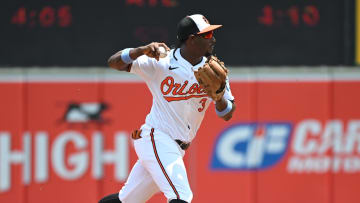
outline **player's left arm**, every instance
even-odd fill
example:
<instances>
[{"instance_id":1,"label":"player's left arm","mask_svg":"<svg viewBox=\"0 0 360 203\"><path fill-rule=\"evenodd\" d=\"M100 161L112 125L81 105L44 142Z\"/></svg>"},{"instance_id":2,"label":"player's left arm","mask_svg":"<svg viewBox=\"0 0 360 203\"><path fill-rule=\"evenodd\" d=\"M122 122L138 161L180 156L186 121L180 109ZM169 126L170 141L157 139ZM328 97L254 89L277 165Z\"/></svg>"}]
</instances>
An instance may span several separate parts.
<instances>
[{"instance_id":1,"label":"player's left arm","mask_svg":"<svg viewBox=\"0 0 360 203\"><path fill-rule=\"evenodd\" d=\"M215 106L217 115L226 121L230 120L232 118L233 114L236 109L236 105L234 96L233 96L231 91L230 84L228 76L226 77L225 86L225 91L221 99L215 102Z\"/></svg>"},{"instance_id":2,"label":"player's left arm","mask_svg":"<svg viewBox=\"0 0 360 203\"><path fill-rule=\"evenodd\" d=\"M218 116L220 117L226 121L230 120L232 118L233 114L236 109L236 105L235 100L229 100L223 97L220 100L215 103L215 107L218 112L222 112L226 110L226 109L231 107L231 110L226 114L222 116ZM230 105L232 106L229 106Z\"/></svg>"}]
</instances>

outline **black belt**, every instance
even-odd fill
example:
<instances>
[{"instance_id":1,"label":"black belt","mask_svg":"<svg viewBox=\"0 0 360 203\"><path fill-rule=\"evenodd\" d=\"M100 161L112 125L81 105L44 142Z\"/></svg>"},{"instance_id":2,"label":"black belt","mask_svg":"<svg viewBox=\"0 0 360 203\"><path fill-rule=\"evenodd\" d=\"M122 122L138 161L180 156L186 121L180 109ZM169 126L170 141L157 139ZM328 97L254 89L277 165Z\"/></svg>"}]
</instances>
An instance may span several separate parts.
<instances>
[{"instance_id":1,"label":"black belt","mask_svg":"<svg viewBox=\"0 0 360 203\"><path fill-rule=\"evenodd\" d=\"M187 143L177 139L175 141L177 142L182 150L187 150L189 148L190 144L191 143Z\"/></svg>"}]
</instances>

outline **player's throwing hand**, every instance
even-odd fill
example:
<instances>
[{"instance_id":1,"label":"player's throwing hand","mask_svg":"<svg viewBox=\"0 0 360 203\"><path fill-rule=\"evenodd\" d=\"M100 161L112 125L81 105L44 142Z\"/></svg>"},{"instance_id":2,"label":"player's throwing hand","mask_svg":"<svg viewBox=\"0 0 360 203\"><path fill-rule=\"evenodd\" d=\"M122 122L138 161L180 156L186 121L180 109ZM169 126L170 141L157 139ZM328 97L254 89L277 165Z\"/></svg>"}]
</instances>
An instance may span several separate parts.
<instances>
[{"instance_id":1,"label":"player's throwing hand","mask_svg":"<svg viewBox=\"0 0 360 203\"><path fill-rule=\"evenodd\" d=\"M154 59L159 60L161 52L162 51L158 48L163 47L166 51L166 52L170 51L170 48L164 43L153 42L145 46L141 47L142 51L143 54L149 56L147 57L156 58Z\"/></svg>"}]
</instances>

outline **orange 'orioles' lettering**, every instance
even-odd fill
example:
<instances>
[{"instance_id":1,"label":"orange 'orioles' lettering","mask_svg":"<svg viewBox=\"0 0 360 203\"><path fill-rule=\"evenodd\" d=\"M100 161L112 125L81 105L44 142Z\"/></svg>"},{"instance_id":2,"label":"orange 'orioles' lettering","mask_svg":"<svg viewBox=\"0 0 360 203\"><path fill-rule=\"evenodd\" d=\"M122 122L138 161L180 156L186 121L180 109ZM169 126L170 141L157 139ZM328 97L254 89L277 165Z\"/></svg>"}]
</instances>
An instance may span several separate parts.
<instances>
[{"instance_id":1,"label":"orange 'orioles' lettering","mask_svg":"<svg viewBox=\"0 0 360 203\"><path fill-rule=\"evenodd\" d=\"M189 82L189 81L186 80L183 84L179 83L175 83L174 78L170 76L167 76L161 83L160 87L161 91L164 96L165 99L169 102L174 101L187 100L191 98L196 98L207 97L207 95L205 92L204 88L196 83L192 84L188 90L184 92L184 90L187 86ZM172 95L173 96L167 96L171 91Z\"/></svg>"}]
</instances>

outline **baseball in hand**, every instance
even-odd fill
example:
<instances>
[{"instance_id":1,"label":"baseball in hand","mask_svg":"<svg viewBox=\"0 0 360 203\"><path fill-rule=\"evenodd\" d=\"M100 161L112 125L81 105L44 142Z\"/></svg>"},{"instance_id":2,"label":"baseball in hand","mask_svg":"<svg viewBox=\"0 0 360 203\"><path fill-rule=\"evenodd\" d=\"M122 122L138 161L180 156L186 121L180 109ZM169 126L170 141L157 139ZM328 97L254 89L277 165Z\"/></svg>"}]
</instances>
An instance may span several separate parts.
<instances>
[{"instance_id":1,"label":"baseball in hand","mask_svg":"<svg viewBox=\"0 0 360 203\"><path fill-rule=\"evenodd\" d=\"M158 57L163 58L167 56L166 48L165 50L165 48L160 46L159 48L160 56Z\"/></svg>"}]
</instances>

